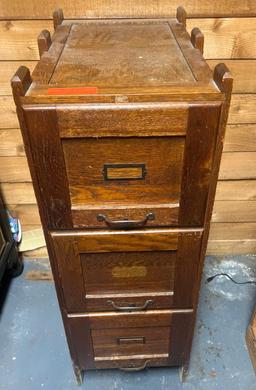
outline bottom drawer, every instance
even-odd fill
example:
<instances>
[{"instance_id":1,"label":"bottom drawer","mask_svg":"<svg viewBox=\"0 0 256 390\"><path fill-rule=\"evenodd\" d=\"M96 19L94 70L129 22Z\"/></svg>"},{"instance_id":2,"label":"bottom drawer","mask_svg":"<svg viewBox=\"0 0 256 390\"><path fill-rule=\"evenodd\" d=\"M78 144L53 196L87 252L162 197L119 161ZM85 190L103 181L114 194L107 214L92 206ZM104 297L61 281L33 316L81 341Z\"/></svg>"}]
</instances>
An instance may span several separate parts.
<instances>
[{"instance_id":1,"label":"bottom drawer","mask_svg":"<svg viewBox=\"0 0 256 390\"><path fill-rule=\"evenodd\" d=\"M69 314L68 319L69 327L71 331L71 344L75 346L78 357L79 365L82 369L105 368L116 368L132 370L136 370L144 368L147 366L167 366L171 365L175 366L182 365L188 358L191 343L193 318L194 314L192 310L151 310L151 311L132 313L92 313L81 315Z\"/></svg>"},{"instance_id":2,"label":"bottom drawer","mask_svg":"<svg viewBox=\"0 0 256 390\"><path fill-rule=\"evenodd\" d=\"M145 355L152 356L156 355L160 357L168 357L170 333L170 327L166 326L161 326L157 327L137 327L131 328L109 329L96 329L91 331L94 354L94 361L104 361L114 359L124 359L131 356L138 356Z\"/></svg>"}]
</instances>

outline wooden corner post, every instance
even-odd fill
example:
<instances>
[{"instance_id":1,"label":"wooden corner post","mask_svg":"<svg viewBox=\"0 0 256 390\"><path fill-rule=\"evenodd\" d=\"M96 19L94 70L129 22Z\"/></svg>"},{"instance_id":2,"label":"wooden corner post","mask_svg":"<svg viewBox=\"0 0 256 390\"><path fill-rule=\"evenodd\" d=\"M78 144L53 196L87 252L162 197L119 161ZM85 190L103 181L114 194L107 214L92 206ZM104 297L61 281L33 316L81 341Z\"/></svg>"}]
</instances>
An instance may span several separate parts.
<instances>
[{"instance_id":1,"label":"wooden corner post","mask_svg":"<svg viewBox=\"0 0 256 390\"><path fill-rule=\"evenodd\" d=\"M54 30L56 30L56 29L60 24L61 26L61 24L64 19L64 17L63 10L59 8L60 9L56 9L53 13L53 22Z\"/></svg>"},{"instance_id":2,"label":"wooden corner post","mask_svg":"<svg viewBox=\"0 0 256 390\"><path fill-rule=\"evenodd\" d=\"M225 103L223 109L221 121L221 126L225 129L228 117L228 114L231 98L233 83L233 78L229 70L225 64L223 63L219 63L219 64L215 66L213 78L220 91L225 94Z\"/></svg>"},{"instance_id":3,"label":"wooden corner post","mask_svg":"<svg viewBox=\"0 0 256 390\"><path fill-rule=\"evenodd\" d=\"M192 29L191 34L191 42L193 46L201 52L201 54L203 54L204 48L204 36L200 29L196 27Z\"/></svg>"},{"instance_id":4,"label":"wooden corner post","mask_svg":"<svg viewBox=\"0 0 256 390\"><path fill-rule=\"evenodd\" d=\"M183 6L179 6L177 9L176 13L176 17L179 23L181 23L185 28L186 26L187 12L185 10Z\"/></svg>"},{"instance_id":5,"label":"wooden corner post","mask_svg":"<svg viewBox=\"0 0 256 390\"><path fill-rule=\"evenodd\" d=\"M39 53L40 57L42 56L44 52L48 51L52 43L50 32L47 30L42 30L40 34L38 36L37 40Z\"/></svg>"},{"instance_id":6,"label":"wooden corner post","mask_svg":"<svg viewBox=\"0 0 256 390\"><path fill-rule=\"evenodd\" d=\"M20 97L25 96L26 93L30 86L32 82L32 77L31 79L30 71L27 67L23 66L20 66L14 75L11 80L11 85L13 93L13 96L16 106L20 106Z\"/></svg>"}]
</instances>

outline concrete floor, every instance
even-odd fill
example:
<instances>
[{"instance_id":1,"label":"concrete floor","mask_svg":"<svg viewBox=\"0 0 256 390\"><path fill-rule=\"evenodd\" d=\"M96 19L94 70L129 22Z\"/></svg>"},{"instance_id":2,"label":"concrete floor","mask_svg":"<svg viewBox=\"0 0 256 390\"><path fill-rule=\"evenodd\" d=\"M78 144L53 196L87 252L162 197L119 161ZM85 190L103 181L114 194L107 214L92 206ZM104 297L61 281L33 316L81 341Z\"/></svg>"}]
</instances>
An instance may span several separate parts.
<instances>
[{"instance_id":1,"label":"concrete floor","mask_svg":"<svg viewBox=\"0 0 256 390\"><path fill-rule=\"evenodd\" d=\"M95 390L140 390L149 389L162 390L166 389L179 390L210 390L215 389L224 390L251 390L256 389L256 378L246 348L244 335L256 297L256 287L252 285L238 286L223 278L216 279L209 284L205 282L206 276L212 275L218 272L227 272L238 280L246 280L256 278L256 257L250 256L242 257L208 257L206 263L202 286L197 325L191 359L190 373L185 384L180 384L178 369L158 368L145 370L139 373L127 373L116 370L96 371L86 373L84 383L80 389ZM23 275L13 281L0 292L0 296L6 295L0 314L0 390L7 390L69 390L78 389L74 379L55 293L53 283L48 281L29 281L25 279L26 271L34 269L45 269L48 265L31 261L25 263L25 269Z\"/></svg>"}]
</instances>

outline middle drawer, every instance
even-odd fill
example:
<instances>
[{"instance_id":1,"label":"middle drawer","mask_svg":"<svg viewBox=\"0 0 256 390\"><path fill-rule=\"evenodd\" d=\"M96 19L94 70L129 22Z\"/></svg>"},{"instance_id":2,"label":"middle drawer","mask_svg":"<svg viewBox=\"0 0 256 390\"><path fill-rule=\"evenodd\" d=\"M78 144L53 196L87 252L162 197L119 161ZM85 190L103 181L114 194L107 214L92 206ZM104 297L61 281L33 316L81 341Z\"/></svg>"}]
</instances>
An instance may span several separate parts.
<instances>
[{"instance_id":1,"label":"middle drawer","mask_svg":"<svg viewBox=\"0 0 256 390\"><path fill-rule=\"evenodd\" d=\"M51 235L58 265L66 304L68 312L97 311L136 311L175 307L184 308L193 306L193 293L194 283L197 273L202 231L201 229L192 230L186 229L182 230L166 229L150 229L133 231L98 231L64 232L56 232Z\"/></svg>"}]
</instances>

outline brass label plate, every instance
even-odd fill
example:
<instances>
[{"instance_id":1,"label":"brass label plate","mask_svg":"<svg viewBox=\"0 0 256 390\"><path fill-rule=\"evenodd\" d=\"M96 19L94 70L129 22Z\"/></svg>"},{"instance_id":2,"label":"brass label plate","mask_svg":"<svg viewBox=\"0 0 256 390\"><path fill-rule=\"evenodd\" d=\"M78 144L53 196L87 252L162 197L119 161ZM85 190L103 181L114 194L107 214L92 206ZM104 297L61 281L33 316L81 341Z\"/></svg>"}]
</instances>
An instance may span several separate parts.
<instances>
[{"instance_id":1,"label":"brass label plate","mask_svg":"<svg viewBox=\"0 0 256 390\"><path fill-rule=\"evenodd\" d=\"M146 168L145 164L134 164L130 163L132 164L104 164L103 171L103 175L105 180L144 180L145 178L146 172Z\"/></svg>"},{"instance_id":2,"label":"brass label plate","mask_svg":"<svg viewBox=\"0 0 256 390\"><path fill-rule=\"evenodd\" d=\"M145 266L133 266L129 267L123 266L117 266L112 268L112 276L115 278L130 278L141 277L145 277L147 273L147 270Z\"/></svg>"}]
</instances>

